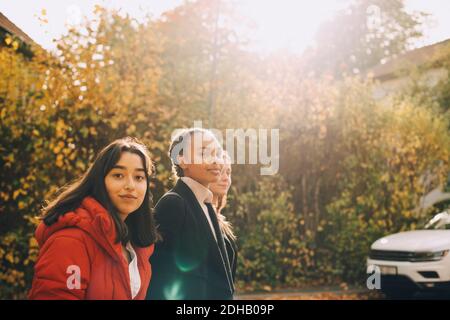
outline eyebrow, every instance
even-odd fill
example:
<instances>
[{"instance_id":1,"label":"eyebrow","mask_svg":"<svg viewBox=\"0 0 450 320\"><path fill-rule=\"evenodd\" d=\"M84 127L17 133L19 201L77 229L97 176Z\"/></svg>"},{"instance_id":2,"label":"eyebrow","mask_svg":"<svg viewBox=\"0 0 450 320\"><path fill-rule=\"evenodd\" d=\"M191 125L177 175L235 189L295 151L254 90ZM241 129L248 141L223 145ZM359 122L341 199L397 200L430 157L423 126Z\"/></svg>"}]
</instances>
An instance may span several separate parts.
<instances>
[{"instance_id":1,"label":"eyebrow","mask_svg":"<svg viewBox=\"0 0 450 320\"><path fill-rule=\"evenodd\" d=\"M202 146L201 149L202 151L206 149L211 149L219 151L221 150L220 146L214 146L212 147L209 145L205 146Z\"/></svg>"},{"instance_id":2,"label":"eyebrow","mask_svg":"<svg viewBox=\"0 0 450 320\"><path fill-rule=\"evenodd\" d=\"M119 165L115 165L112 169L121 169L125 170L128 169L124 166ZM141 171L145 172L146 171L142 168L138 168L134 170L137 171Z\"/></svg>"}]
</instances>

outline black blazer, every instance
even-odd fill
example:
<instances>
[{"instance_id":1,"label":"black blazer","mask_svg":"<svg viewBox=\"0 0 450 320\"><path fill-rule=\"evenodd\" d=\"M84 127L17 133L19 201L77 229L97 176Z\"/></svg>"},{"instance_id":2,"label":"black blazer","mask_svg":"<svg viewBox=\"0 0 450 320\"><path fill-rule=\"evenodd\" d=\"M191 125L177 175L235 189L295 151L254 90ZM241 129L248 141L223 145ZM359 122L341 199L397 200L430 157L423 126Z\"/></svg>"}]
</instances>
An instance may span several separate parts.
<instances>
[{"instance_id":1,"label":"black blazer","mask_svg":"<svg viewBox=\"0 0 450 320\"><path fill-rule=\"evenodd\" d=\"M226 264L203 211L194 194L191 190L180 178L175 187L164 195L158 202L155 208L155 216L159 231L163 239L155 244L155 250L150 259L152 267L152 276L147 294L147 299L156 300L181 300L197 299L201 300L212 299L233 299L234 286L226 270Z\"/></svg>"},{"instance_id":2,"label":"black blazer","mask_svg":"<svg viewBox=\"0 0 450 320\"><path fill-rule=\"evenodd\" d=\"M233 283L235 282L236 278L237 261L238 249L236 244L234 240L229 238L226 236L224 236L225 243L227 252L228 253L229 263L231 268Z\"/></svg>"}]
</instances>

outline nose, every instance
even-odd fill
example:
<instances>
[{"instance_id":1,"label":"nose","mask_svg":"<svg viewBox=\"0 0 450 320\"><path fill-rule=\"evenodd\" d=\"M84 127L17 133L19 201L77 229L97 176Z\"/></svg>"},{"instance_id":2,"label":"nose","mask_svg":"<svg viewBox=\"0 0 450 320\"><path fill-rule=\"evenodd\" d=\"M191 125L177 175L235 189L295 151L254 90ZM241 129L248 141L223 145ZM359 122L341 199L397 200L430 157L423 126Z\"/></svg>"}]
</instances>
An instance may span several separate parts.
<instances>
[{"instance_id":1,"label":"nose","mask_svg":"<svg viewBox=\"0 0 450 320\"><path fill-rule=\"evenodd\" d=\"M222 152L216 152L214 155L214 156L213 160L215 164L218 164L222 166L224 165L224 161Z\"/></svg>"},{"instance_id":2,"label":"nose","mask_svg":"<svg viewBox=\"0 0 450 320\"><path fill-rule=\"evenodd\" d=\"M212 164L220 164L220 160L217 156L213 156L212 159Z\"/></svg>"},{"instance_id":3,"label":"nose","mask_svg":"<svg viewBox=\"0 0 450 320\"><path fill-rule=\"evenodd\" d=\"M214 154L209 157L209 161L208 162L208 158L206 162L212 164L216 164L220 165L221 169L222 167L224 162L223 161L222 157L217 155L218 154Z\"/></svg>"},{"instance_id":4,"label":"nose","mask_svg":"<svg viewBox=\"0 0 450 320\"><path fill-rule=\"evenodd\" d=\"M126 179L125 190L134 190L134 182L132 178L133 177L130 177Z\"/></svg>"},{"instance_id":5,"label":"nose","mask_svg":"<svg viewBox=\"0 0 450 320\"><path fill-rule=\"evenodd\" d=\"M220 158L216 157L215 156L215 161L212 163L218 166L221 174L223 173L224 166L224 162L223 161L222 162Z\"/></svg>"}]
</instances>

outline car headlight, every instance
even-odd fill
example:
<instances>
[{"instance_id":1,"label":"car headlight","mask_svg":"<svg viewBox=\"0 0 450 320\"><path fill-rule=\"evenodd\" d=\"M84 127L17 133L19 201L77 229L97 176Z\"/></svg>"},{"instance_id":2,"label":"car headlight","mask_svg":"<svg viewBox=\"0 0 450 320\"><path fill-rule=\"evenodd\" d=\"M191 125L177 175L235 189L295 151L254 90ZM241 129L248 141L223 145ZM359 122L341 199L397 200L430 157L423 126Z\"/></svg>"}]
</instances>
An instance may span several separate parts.
<instances>
[{"instance_id":1,"label":"car headlight","mask_svg":"<svg viewBox=\"0 0 450 320\"><path fill-rule=\"evenodd\" d=\"M442 250L444 251L432 252L416 252L410 261L415 262L437 261L438 261L444 258L449 252L449 250Z\"/></svg>"}]
</instances>

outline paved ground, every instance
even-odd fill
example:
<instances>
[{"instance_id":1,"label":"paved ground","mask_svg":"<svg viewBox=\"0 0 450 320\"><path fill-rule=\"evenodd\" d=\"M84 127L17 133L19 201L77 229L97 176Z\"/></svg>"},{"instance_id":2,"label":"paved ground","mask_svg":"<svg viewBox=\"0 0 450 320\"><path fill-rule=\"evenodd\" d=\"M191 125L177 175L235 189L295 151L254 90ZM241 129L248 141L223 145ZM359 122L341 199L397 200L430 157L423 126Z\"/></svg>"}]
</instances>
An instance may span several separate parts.
<instances>
[{"instance_id":1,"label":"paved ground","mask_svg":"<svg viewBox=\"0 0 450 320\"><path fill-rule=\"evenodd\" d=\"M238 294L235 299L244 300L380 300L387 299L379 290L370 290L362 288L356 288L344 290L337 288L313 288L309 289L296 291L292 290L266 293ZM410 299L423 300L434 300L441 299L450 300L450 294L445 295L426 292L421 293L415 293Z\"/></svg>"},{"instance_id":2,"label":"paved ground","mask_svg":"<svg viewBox=\"0 0 450 320\"><path fill-rule=\"evenodd\" d=\"M329 288L314 288L298 291L285 291L265 293L238 294L235 299L246 300L358 300L379 299L383 299L384 297L381 293L375 290L371 291L366 289L352 288L354 289L343 290L339 288L327 287Z\"/></svg>"}]
</instances>

